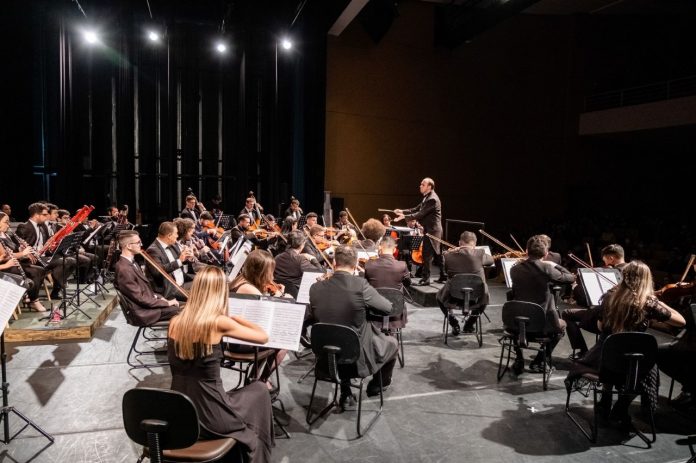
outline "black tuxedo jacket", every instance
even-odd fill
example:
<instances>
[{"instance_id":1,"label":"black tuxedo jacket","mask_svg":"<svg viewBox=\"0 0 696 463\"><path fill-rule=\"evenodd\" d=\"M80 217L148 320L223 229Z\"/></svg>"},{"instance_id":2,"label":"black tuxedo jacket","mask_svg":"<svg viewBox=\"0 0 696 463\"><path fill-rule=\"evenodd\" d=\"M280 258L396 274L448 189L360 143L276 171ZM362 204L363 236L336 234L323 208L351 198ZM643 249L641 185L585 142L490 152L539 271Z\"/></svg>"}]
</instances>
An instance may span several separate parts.
<instances>
[{"instance_id":1,"label":"black tuxedo jacket","mask_svg":"<svg viewBox=\"0 0 696 463\"><path fill-rule=\"evenodd\" d=\"M176 270L180 268L184 274L184 282L193 280L192 276L184 272L183 263L180 265L177 260L170 262L165 252L165 250L156 238L155 241L148 247L146 252L168 273L171 274ZM179 293L158 271L147 264L147 274L151 285L155 292L162 295L167 298L175 297ZM178 245L174 243L171 247L175 257L178 258L180 251Z\"/></svg>"},{"instance_id":2,"label":"black tuxedo jacket","mask_svg":"<svg viewBox=\"0 0 696 463\"><path fill-rule=\"evenodd\" d=\"M128 307L124 308L134 324L147 326L161 320L167 320L178 312L178 307L169 305L168 301L156 295L152 289L146 276L125 257L121 257L115 264L115 279L114 284L119 291L126 299L125 303Z\"/></svg>"},{"instance_id":3,"label":"black tuxedo jacket","mask_svg":"<svg viewBox=\"0 0 696 463\"><path fill-rule=\"evenodd\" d=\"M410 286L411 282L410 274L406 262L397 260L391 255L381 254L378 259L370 259L365 264L365 277L371 286L375 288L385 288L402 289L403 286Z\"/></svg>"},{"instance_id":4,"label":"black tuxedo jacket","mask_svg":"<svg viewBox=\"0 0 696 463\"><path fill-rule=\"evenodd\" d=\"M424 232L440 238L442 237L441 210L441 203L439 197L433 189L431 192L424 196L421 203L417 206L413 208L403 210L404 215L407 220L415 219L424 227ZM440 243L434 240L431 240L433 248L437 254L440 254Z\"/></svg>"},{"instance_id":5,"label":"black tuxedo jacket","mask_svg":"<svg viewBox=\"0 0 696 463\"><path fill-rule=\"evenodd\" d=\"M193 220L196 224L200 217L200 213L197 211L192 211L188 208L184 208L180 213L180 218L187 218Z\"/></svg>"},{"instance_id":6,"label":"black tuxedo jacket","mask_svg":"<svg viewBox=\"0 0 696 463\"><path fill-rule=\"evenodd\" d=\"M27 222L19 224L17 228L16 233L19 237L26 241L30 246L35 247L38 238L36 232L35 228L31 222L27 221ZM43 244L45 244L49 237L48 229L45 223L38 225L41 232L43 239Z\"/></svg>"}]
</instances>

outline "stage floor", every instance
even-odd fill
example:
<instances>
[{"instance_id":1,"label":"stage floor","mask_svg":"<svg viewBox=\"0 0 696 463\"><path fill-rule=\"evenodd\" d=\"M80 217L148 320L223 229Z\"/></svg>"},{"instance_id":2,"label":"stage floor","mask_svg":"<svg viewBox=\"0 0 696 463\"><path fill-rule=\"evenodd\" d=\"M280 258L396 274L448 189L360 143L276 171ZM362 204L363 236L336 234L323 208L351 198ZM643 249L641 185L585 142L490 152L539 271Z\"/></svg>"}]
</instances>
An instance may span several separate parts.
<instances>
[{"instance_id":1,"label":"stage floor","mask_svg":"<svg viewBox=\"0 0 696 463\"><path fill-rule=\"evenodd\" d=\"M496 382L496 371L499 352L500 314L506 291L500 283L490 282L492 300L487 312L493 322L484 324L484 345L479 349L471 336L450 339L450 346L443 346L441 334L442 315L438 308L410 307L409 323L405 331L406 367L395 369L393 385L385 394L384 412L364 438L355 440L355 413L332 414L308 430L305 415L313 380L311 376L299 385L296 380L311 366L311 357L298 360L290 354L282 365L282 400L290 416L290 439L277 437L272 459L277 462L483 462L500 461L523 462L580 462L615 461L660 463L686 461L689 449L674 444L679 437L696 432L694 419L677 413L665 403L669 382L662 381L660 405L657 414L658 440L649 451L635 448L643 443L634 437L627 445L621 445L622 434L611 428L600 428L598 444L591 444L564 414L565 392L563 381L569 367L567 339L563 339L556 350L556 368L547 392L542 390L541 376L526 372L517 379L509 375ZM26 346L8 345L8 380L10 384L10 404L56 436L54 446L30 428L8 445L0 445L0 462L134 462L140 449L128 439L122 427L121 402L124 391L136 386L169 387L171 377L168 368L130 370L124 360L136 329L126 324L121 312L115 309L89 342ZM364 405L365 424L378 402L370 398ZM319 385L318 396L329 397L329 385ZM225 384L233 384L232 372L223 371ZM631 409L633 415L640 415L638 400ZM20 422L11 416L11 428L16 430Z\"/></svg>"}]
</instances>

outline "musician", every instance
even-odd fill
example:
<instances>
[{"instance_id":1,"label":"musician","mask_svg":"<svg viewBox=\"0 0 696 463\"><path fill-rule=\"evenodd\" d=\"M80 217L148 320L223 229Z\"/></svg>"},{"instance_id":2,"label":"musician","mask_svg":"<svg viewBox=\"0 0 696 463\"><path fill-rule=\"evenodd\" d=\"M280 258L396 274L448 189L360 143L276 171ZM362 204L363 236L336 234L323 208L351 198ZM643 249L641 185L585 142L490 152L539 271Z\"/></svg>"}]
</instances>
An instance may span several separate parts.
<instances>
[{"instance_id":1,"label":"musician","mask_svg":"<svg viewBox=\"0 0 696 463\"><path fill-rule=\"evenodd\" d=\"M548 249L549 249L547 255L544 260L552 262L560 266L562 262L562 258L560 254L551 250L551 246L552 240L548 235L542 234L541 233L540 237L546 240Z\"/></svg>"},{"instance_id":2,"label":"musician","mask_svg":"<svg viewBox=\"0 0 696 463\"><path fill-rule=\"evenodd\" d=\"M370 323L366 323L366 307L387 315L393 310L392 304L377 292L365 279L353 275L357 265L357 254L354 248L347 246L338 246L335 258L336 264L335 271L332 277L314 284L310 289L310 319L315 322L332 323L351 327L358 333L362 347L356 365L361 377L372 373L373 377L367 386L367 396L374 396L380 393L380 376L383 391L387 389L392 381L392 372L396 361L398 345L395 338L382 333ZM350 386L350 379L342 380L341 387L340 405L342 410L354 400Z\"/></svg>"},{"instance_id":3,"label":"musician","mask_svg":"<svg viewBox=\"0 0 696 463\"><path fill-rule=\"evenodd\" d=\"M621 270L628 264L625 260L625 254L624 250L622 246L618 244L611 244L604 247L601 251L601 257L606 267L615 268Z\"/></svg>"},{"instance_id":4,"label":"musician","mask_svg":"<svg viewBox=\"0 0 696 463\"><path fill-rule=\"evenodd\" d=\"M10 205L8 204L2 204L0 208L0 210L8 216L10 222L13 222L17 221L12 216L12 210Z\"/></svg>"},{"instance_id":5,"label":"musician","mask_svg":"<svg viewBox=\"0 0 696 463\"><path fill-rule=\"evenodd\" d=\"M300 202L296 198L292 197L288 208L285 212L283 217L293 217L298 222L303 213L302 209L300 207Z\"/></svg>"},{"instance_id":6,"label":"musician","mask_svg":"<svg viewBox=\"0 0 696 463\"><path fill-rule=\"evenodd\" d=\"M162 222L159 227L157 237L147 249L147 253L168 273L169 273L179 286L187 289L191 287L192 276L185 273L184 268L185 263L191 259L193 255L189 248L180 249L177 244L178 232L176 225L172 222ZM148 277L154 291L162 295L166 298L176 297L179 300L185 300L185 297L154 268L147 263Z\"/></svg>"},{"instance_id":7,"label":"musician","mask_svg":"<svg viewBox=\"0 0 696 463\"><path fill-rule=\"evenodd\" d=\"M322 267L317 258L305 251L306 239L304 234L300 231L294 230L287 235L287 249L275 258L274 280L280 283L284 284L286 292L296 298L302 278L303 273L307 271L312 272L323 272Z\"/></svg>"},{"instance_id":8,"label":"musician","mask_svg":"<svg viewBox=\"0 0 696 463\"><path fill-rule=\"evenodd\" d=\"M31 254L31 248L21 248L20 244L13 235L8 234L10 223L9 216L3 212L0 212L0 240L2 243L2 248L8 250L11 256L5 256L8 259L5 265L0 266L0 270L10 274L21 275L21 271L11 259L16 259L27 277L32 283L28 289L27 294L29 301L29 307L37 311L46 311L45 307L38 301L38 294L46 272L41 266L33 264L29 258Z\"/></svg>"},{"instance_id":9,"label":"musician","mask_svg":"<svg viewBox=\"0 0 696 463\"><path fill-rule=\"evenodd\" d=\"M423 197L422 202L417 206L413 208L404 210L398 209L394 211L397 215L394 221L399 221L403 219L415 219L423 225L424 232L432 235L438 238L442 238L441 211L441 203L439 197L434 190L434 181L430 178L425 178L420 183L419 190ZM440 243L429 238L423 240L423 255L422 276L419 285L430 285L431 262L435 256L436 260L440 253Z\"/></svg>"},{"instance_id":10,"label":"musician","mask_svg":"<svg viewBox=\"0 0 696 463\"><path fill-rule=\"evenodd\" d=\"M52 203L45 203L49 214L48 219L45 223L47 228L49 238L55 234L62 227L58 223L59 210L58 206Z\"/></svg>"},{"instance_id":11,"label":"musician","mask_svg":"<svg viewBox=\"0 0 696 463\"><path fill-rule=\"evenodd\" d=\"M185 199L185 207L180 213L180 218L187 218L193 220L194 224L198 221L200 217L200 213L196 206L197 206L197 198L193 195L188 195Z\"/></svg>"},{"instance_id":12,"label":"musician","mask_svg":"<svg viewBox=\"0 0 696 463\"><path fill-rule=\"evenodd\" d=\"M97 261L97 257L95 254L85 251L85 249L81 247L80 251L76 254L78 271L80 279L80 283L87 283L89 280L89 272L93 265L93 263ZM71 219L70 212L64 209L57 209L55 227L55 233L67 225ZM87 232L83 235L83 239L87 237L90 232L90 228L80 224L74 229L74 232Z\"/></svg>"},{"instance_id":13,"label":"musician","mask_svg":"<svg viewBox=\"0 0 696 463\"><path fill-rule=\"evenodd\" d=\"M391 222L392 220L390 215L386 213L384 214L383 214L381 219L384 226L388 228L391 227Z\"/></svg>"},{"instance_id":14,"label":"musician","mask_svg":"<svg viewBox=\"0 0 696 463\"><path fill-rule=\"evenodd\" d=\"M310 228L318 224L318 215L314 212L309 212L306 216L306 225L304 225L308 228Z\"/></svg>"},{"instance_id":15,"label":"musician","mask_svg":"<svg viewBox=\"0 0 696 463\"><path fill-rule=\"evenodd\" d=\"M678 328L685 325L685 320L679 313L656 298L653 293L653 280L649 267L641 261L634 261L624 266L622 273L622 281L606 293L602 299L601 305L602 317L600 323L601 335L597 343L580 362L573 365L566 381L582 373L586 365L598 369L602 350L605 339L611 334L625 332L646 330L650 320L656 320ZM630 424L630 418L628 414L628 408L635 396L622 393L611 411L611 416L621 424ZM604 384L602 398L598 407L601 411L608 414L612 403L611 384ZM657 369L653 369L650 374L656 382Z\"/></svg>"},{"instance_id":16,"label":"musician","mask_svg":"<svg viewBox=\"0 0 696 463\"><path fill-rule=\"evenodd\" d=\"M213 217L217 218L218 217L223 213L222 208L222 197L218 194L212 197L209 202L211 205L210 213Z\"/></svg>"},{"instance_id":17,"label":"musician","mask_svg":"<svg viewBox=\"0 0 696 463\"><path fill-rule=\"evenodd\" d=\"M358 243L354 243L353 246L359 251L364 250L372 252L373 251L377 251L377 243L386 235L386 228L378 219L371 218L362 224L361 229L361 235L365 238Z\"/></svg>"},{"instance_id":18,"label":"musician","mask_svg":"<svg viewBox=\"0 0 696 463\"><path fill-rule=\"evenodd\" d=\"M168 320L179 312L179 302L173 298L167 299L154 292L148 279L139 264L135 262L134 257L141 252L142 243L137 231L125 230L120 233L118 238L121 252L120 258L114 266L115 272L114 286L131 302L131 314L138 322L144 325L150 325L162 320Z\"/></svg>"},{"instance_id":19,"label":"musician","mask_svg":"<svg viewBox=\"0 0 696 463\"><path fill-rule=\"evenodd\" d=\"M394 254L396 243L393 238L386 236L380 241L379 248L379 255L378 259L371 259L366 261L364 276L371 286L375 288L391 288L400 290L411 285L411 276L405 262L396 260ZM405 325L405 314L402 327Z\"/></svg>"},{"instance_id":20,"label":"musician","mask_svg":"<svg viewBox=\"0 0 696 463\"><path fill-rule=\"evenodd\" d=\"M49 239L46 223L49 217L48 208L45 203L33 203L28 207L29 215L29 219L27 222L20 224L17 228L16 234L35 250L39 252ZM46 268L46 270L52 272L54 285L50 295L52 299L60 296L63 286L63 282L74 272L76 265L76 260L72 257L54 256Z\"/></svg>"},{"instance_id":21,"label":"musician","mask_svg":"<svg viewBox=\"0 0 696 463\"><path fill-rule=\"evenodd\" d=\"M240 214L237 219L237 225L231 229L230 233L232 244L236 243L239 239L243 237L250 241L255 245L259 245L262 240L257 239L255 234L251 231L248 230L251 224L252 219L250 215L244 214Z\"/></svg>"},{"instance_id":22,"label":"musician","mask_svg":"<svg viewBox=\"0 0 696 463\"><path fill-rule=\"evenodd\" d=\"M512 281L511 300L527 301L539 304L546 311L546 325L545 330L552 341L547 344L546 351L547 358L551 358L553 350L565 333L566 322L559 319L554 297L550 289L550 284L572 283L576 276L563 267L552 262L544 260L548 252L547 241L538 235L530 237L527 243L527 258L511 268L510 275ZM513 366L513 371L519 375L524 369L524 360L521 349L517 349L517 357ZM543 373L542 355L540 351L529 367L532 372Z\"/></svg>"},{"instance_id":23,"label":"musician","mask_svg":"<svg viewBox=\"0 0 696 463\"><path fill-rule=\"evenodd\" d=\"M240 211L239 216L243 215L247 215L250 219L251 223L255 223L260 222L261 218L261 213L263 212L263 208L257 203L255 198L253 195L249 195L246 199L245 203L245 207Z\"/></svg>"},{"instance_id":24,"label":"musician","mask_svg":"<svg viewBox=\"0 0 696 463\"><path fill-rule=\"evenodd\" d=\"M174 219L173 222L177 229L177 234L178 236L176 246L180 251L186 248L190 250L192 255L190 259L184 262L183 269L184 273L190 275L193 279L197 270L206 264L201 263L202 254L192 240L195 230L195 224L192 219L179 217ZM208 250L210 249L201 242L201 250Z\"/></svg>"},{"instance_id":25,"label":"musician","mask_svg":"<svg viewBox=\"0 0 696 463\"><path fill-rule=\"evenodd\" d=\"M458 246L443 253L443 271L449 279L458 274L475 274L481 277L485 289L483 299L471 305L473 315L479 315L489 302L489 296L484 267L495 264L493 258L482 249L476 249L477 237L475 233L468 231L463 231L460 236ZM460 327L457 319L452 313L456 306L451 299L450 292L450 281L447 281L438 292L437 300L443 314L447 314L453 337L460 333ZM476 317L469 317L463 328L464 332L474 332Z\"/></svg>"},{"instance_id":26,"label":"musician","mask_svg":"<svg viewBox=\"0 0 696 463\"><path fill-rule=\"evenodd\" d=\"M115 206L111 205L113 206L108 207L107 210L107 215L110 219L110 220L114 222L118 222L119 220L119 209Z\"/></svg>"}]
</instances>

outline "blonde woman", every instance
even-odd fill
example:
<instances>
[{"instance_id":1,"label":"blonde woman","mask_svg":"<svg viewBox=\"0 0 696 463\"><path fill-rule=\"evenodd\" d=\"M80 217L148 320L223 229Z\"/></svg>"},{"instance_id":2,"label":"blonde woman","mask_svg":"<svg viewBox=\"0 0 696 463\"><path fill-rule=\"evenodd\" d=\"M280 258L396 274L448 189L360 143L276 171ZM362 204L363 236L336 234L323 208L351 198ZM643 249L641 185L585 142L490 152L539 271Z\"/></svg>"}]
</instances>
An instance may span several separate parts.
<instances>
[{"instance_id":1,"label":"blonde woman","mask_svg":"<svg viewBox=\"0 0 696 463\"><path fill-rule=\"evenodd\" d=\"M253 382L240 390L224 391L220 374L220 362L222 355L220 345L223 335L245 341L262 344L268 342L268 336L260 327L240 317L227 316L228 290L225 274L221 269L209 266L202 269L195 277L185 310L170 320L168 354L172 375L172 389L186 394L196 405L201 426L202 438L232 437L246 448L248 461L255 463L270 461L274 438L270 395L262 382Z\"/></svg>"}]
</instances>

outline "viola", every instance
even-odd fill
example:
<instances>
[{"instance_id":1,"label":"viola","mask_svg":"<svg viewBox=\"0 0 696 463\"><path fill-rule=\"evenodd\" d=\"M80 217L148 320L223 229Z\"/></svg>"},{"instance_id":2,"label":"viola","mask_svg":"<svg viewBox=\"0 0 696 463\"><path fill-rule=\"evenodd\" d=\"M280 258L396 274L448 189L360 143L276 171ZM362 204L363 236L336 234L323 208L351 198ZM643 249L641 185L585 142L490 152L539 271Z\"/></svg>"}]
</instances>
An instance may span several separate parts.
<instances>
[{"instance_id":1,"label":"viola","mask_svg":"<svg viewBox=\"0 0 696 463\"><path fill-rule=\"evenodd\" d=\"M218 241L224 233L224 229L221 227L216 227L214 222L211 220L202 220L202 229L207 231L210 230L214 230L214 233L210 235L210 246L212 249L219 250L220 244Z\"/></svg>"}]
</instances>

